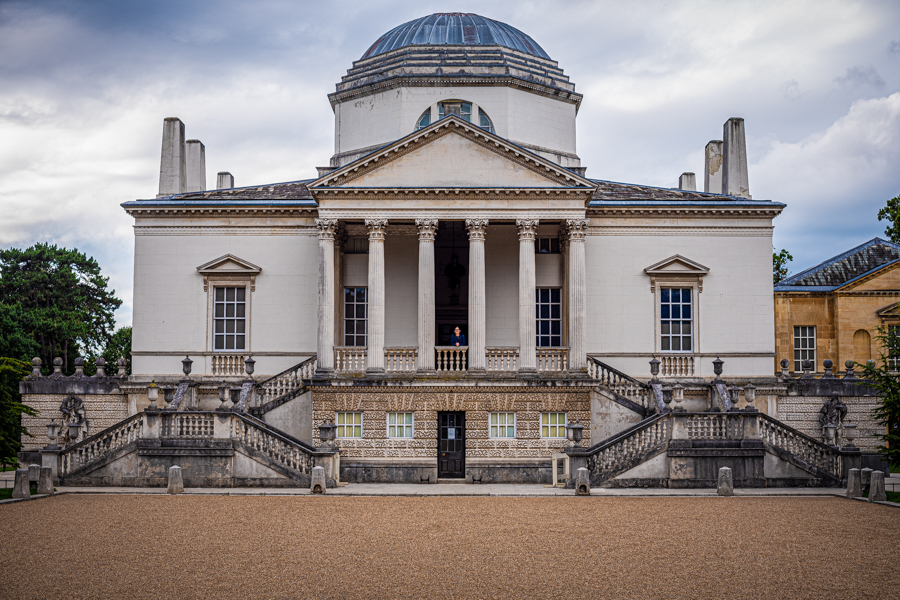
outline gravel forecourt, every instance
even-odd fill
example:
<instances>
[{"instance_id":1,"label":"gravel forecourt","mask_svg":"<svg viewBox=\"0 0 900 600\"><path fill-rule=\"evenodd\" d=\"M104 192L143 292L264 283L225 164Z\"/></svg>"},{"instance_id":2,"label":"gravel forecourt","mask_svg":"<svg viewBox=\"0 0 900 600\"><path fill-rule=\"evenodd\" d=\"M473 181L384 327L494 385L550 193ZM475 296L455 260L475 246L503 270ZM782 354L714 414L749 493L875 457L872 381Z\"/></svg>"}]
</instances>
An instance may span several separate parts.
<instances>
[{"instance_id":1,"label":"gravel forecourt","mask_svg":"<svg viewBox=\"0 0 900 600\"><path fill-rule=\"evenodd\" d=\"M900 509L831 497L583 497L394 497L66 495L0 507L0 597L21 599L148 598L266 599L271 598L774 598L899 598L897 547Z\"/></svg>"}]
</instances>

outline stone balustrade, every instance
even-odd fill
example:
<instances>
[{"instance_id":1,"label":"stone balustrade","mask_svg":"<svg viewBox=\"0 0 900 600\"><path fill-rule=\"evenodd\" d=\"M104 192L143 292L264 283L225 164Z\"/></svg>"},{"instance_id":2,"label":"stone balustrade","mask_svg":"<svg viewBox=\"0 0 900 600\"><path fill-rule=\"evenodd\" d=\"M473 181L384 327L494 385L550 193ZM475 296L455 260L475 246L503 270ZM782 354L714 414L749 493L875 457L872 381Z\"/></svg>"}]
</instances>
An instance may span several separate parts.
<instances>
[{"instance_id":1,"label":"stone balustrade","mask_svg":"<svg viewBox=\"0 0 900 600\"><path fill-rule=\"evenodd\" d=\"M617 395L647 410L651 408L651 387L605 364L593 357L589 357L587 361L587 368L588 376Z\"/></svg>"},{"instance_id":2,"label":"stone balustrade","mask_svg":"<svg viewBox=\"0 0 900 600\"><path fill-rule=\"evenodd\" d=\"M244 375L245 363L246 354L213 354L211 357L211 365L210 372L215 376L239 376Z\"/></svg>"},{"instance_id":3,"label":"stone balustrade","mask_svg":"<svg viewBox=\"0 0 900 600\"><path fill-rule=\"evenodd\" d=\"M660 374L661 377L693 377L695 374L695 357L691 355L661 355Z\"/></svg>"},{"instance_id":4,"label":"stone balustrade","mask_svg":"<svg viewBox=\"0 0 900 600\"><path fill-rule=\"evenodd\" d=\"M385 357L385 371L390 372L415 372L417 364L418 348L415 346L400 346L398 347L385 347L384 351Z\"/></svg>"},{"instance_id":5,"label":"stone balustrade","mask_svg":"<svg viewBox=\"0 0 900 600\"><path fill-rule=\"evenodd\" d=\"M465 373L468 367L467 358L468 346L436 346L436 370L440 373Z\"/></svg>"},{"instance_id":6,"label":"stone balustrade","mask_svg":"<svg viewBox=\"0 0 900 600\"><path fill-rule=\"evenodd\" d=\"M563 373L568 371L568 348L564 347L556 347L554 348L537 348L536 353L537 363L536 367L538 372L545 373Z\"/></svg>"},{"instance_id":7,"label":"stone balustrade","mask_svg":"<svg viewBox=\"0 0 900 600\"><path fill-rule=\"evenodd\" d=\"M486 367L489 372L513 372L517 370L518 366L519 348L511 346L505 346L501 347L486 347Z\"/></svg>"},{"instance_id":8,"label":"stone balustrade","mask_svg":"<svg viewBox=\"0 0 900 600\"><path fill-rule=\"evenodd\" d=\"M367 351L366 347L336 346L334 349L334 366L336 372L343 373L363 373L366 369Z\"/></svg>"}]
</instances>

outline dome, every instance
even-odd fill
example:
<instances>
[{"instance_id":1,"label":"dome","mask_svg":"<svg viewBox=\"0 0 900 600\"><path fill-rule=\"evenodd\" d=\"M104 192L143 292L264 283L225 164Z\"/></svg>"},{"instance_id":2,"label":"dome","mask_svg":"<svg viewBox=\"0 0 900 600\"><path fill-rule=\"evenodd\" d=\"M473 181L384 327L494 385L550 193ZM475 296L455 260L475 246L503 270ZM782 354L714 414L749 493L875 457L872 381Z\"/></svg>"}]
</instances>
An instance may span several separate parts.
<instances>
[{"instance_id":1,"label":"dome","mask_svg":"<svg viewBox=\"0 0 900 600\"><path fill-rule=\"evenodd\" d=\"M506 24L471 13L436 13L402 24L383 35L362 55L361 60L383 53L414 45L499 45L545 59L551 59L544 50L528 35Z\"/></svg>"}]
</instances>

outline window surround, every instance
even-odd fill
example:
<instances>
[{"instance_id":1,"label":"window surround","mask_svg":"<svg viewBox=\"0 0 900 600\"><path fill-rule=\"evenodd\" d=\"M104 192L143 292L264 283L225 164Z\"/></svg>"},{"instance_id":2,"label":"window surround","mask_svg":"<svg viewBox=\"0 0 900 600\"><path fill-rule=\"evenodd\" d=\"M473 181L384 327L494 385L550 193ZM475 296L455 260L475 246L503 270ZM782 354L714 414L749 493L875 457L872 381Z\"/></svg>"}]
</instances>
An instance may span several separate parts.
<instances>
[{"instance_id":1,"label":"window surround","mask_svg":"<svg viewBox=\"0 0 900 600\"><path fill-rule=\"evenodd\" d=\"M703 278L709 274L709 268L683 256L677 254L644 269L645 273L650 277L650 290L654 297L654 341L653 346L655 354L678 355L694 355L701 352L701 308L700 295L703 290ZM662 288L688 288L692 290L692 351L663 351L661 341L661 292Z\"/></svg>"},{"instance_id":2,"label":"window surround","mask_svg":"<svg viewBox=\"0 0 900 600\"><path fill-rule=\"evenodd\" d=\"M507 411L493 412L489 413L489 439L517 439L517 417L515 412ZM506 434L510 425L512 428L512 435L501 435L501 431ZM497 435L494 435L496 429ZM505 421L502 423L499 421Z\"/></svg>"},{"instance_id":3,"label":"window surround","mask_svg":"<svg viewBox=\"0 0 900 600\"><path fill-rule=\"evenodd\" d=\"M386 415L386 437L389 439L413 439L415 435L415 421L414 412L407 411L401 412L388 412ZM402 429L404 435L396 435L397 431ZM395 435L391 435L391 427L395 428ZM408 423L405 415L409 415ZM391 422L393 416L394 423ZM409 435L405 435L408 431Z\"/></svg>"},{"instance_id":4,"label":"window surround","mask_svg":"<svg viewBox=\"0 0 900 600\"><path fill-rule=\"evenodd\" d=\"M364 437L364 416L362 412L356 411L337 411L335 415L335 424L337 425L336 436L339 439L360 439ZM359 428L359 435L346 435L346 429L352 430L357 427ZM345 435L340 435L342 428ZM348 416L352 421L347 421ZM358 415L358 423L355 421Z\"/></svg>"},{"instance_id":5,"label":"window surround","mask_svg":"<svg viewBox=\"0 0 900 600\"><path fill-rule=\"evenodd\" d=\"M203 290L207 293L206 342L206 351L221 354L250 354L252 350L252 298L256 288L256 278L261 272L261 268L230 253L222 256L197 267L197 271L203 278ZM215 350L214 338L215 290L222 287L242 287L246 288L245 303L245 348L241 350Z\"/></svg>"},{"instance_id":6,"label":"window surround","mask_svg":"<svg viewBox=\"0 0 900 600\"><path fill-rule=\"evenodd\" d=\"M567 434L566 426L568 423L568 417L566 412L554 411L540 412L540 435L541 439L567 439ZM555 415L557 423L551 423L552 419L549 415ZM548 427L548 435L544 436L544 428ZM556 436L550 435L550 433L555 429L557 434ZM562 423L559 422L559 415L562 415ZM547 417L547 423L544 423L545 414ZM563 435L559 435L561 429Z\"/></svg>"}]
</instances>

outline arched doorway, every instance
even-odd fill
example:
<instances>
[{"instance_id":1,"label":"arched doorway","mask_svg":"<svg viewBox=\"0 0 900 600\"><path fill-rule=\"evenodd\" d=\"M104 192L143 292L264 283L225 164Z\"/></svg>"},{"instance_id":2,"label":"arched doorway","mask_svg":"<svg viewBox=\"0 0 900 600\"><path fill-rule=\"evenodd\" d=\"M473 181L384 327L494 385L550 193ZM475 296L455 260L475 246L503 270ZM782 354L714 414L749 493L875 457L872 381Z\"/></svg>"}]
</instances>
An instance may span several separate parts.
<instances>
[{"instance_id":1,"label":"arched doorway","mask_svg":"<svg viewBox=\"0 0 900 600\"><path fill-rule=\"evenodd\" d=\"M854 349L853 356L854 361L858 363L864 364L871 359L871 337L868 331L860 329L855 332L853 336L853 345Z\"/></svg>"}]
</instances>

